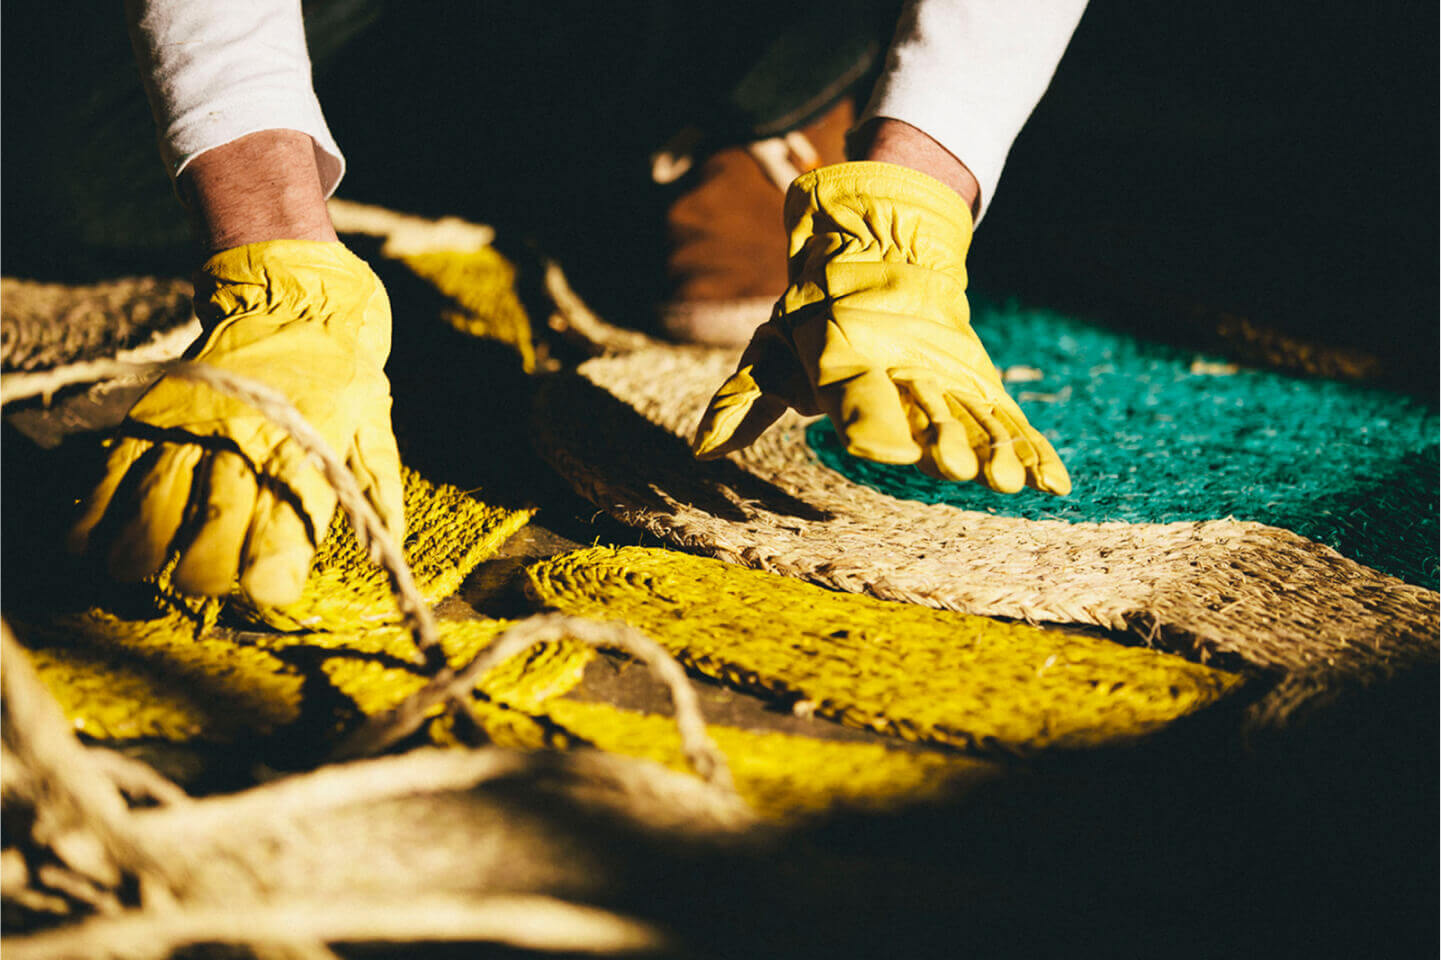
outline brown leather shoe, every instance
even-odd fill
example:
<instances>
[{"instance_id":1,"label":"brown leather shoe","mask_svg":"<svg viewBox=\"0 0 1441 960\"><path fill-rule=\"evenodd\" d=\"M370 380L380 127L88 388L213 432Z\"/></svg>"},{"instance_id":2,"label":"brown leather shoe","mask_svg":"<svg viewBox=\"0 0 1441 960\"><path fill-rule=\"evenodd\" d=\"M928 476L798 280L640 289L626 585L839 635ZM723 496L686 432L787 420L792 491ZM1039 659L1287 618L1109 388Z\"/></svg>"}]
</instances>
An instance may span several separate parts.
<instances>
[{"instance_id":1,"label":"brown leather shoe","mask_svg":"<svg viewBox=\"0 0 1441 960\"><path fill-rule=\"evenodd\" d=\"M705 157L693 171L681 140L679 150L662 152L653 159L653 171L658 182L677 181L683 191L667 210L667 297L659 308L660 328L671 340L728 347L746 344L757 327L769 318L772 306L786 286L786 240L783 228L783 202L788 183L802 172L845 160L844 137L854 121L854 105L848 96L810 124L780 137L722 149Z\"/></svg>"}]
</instances>

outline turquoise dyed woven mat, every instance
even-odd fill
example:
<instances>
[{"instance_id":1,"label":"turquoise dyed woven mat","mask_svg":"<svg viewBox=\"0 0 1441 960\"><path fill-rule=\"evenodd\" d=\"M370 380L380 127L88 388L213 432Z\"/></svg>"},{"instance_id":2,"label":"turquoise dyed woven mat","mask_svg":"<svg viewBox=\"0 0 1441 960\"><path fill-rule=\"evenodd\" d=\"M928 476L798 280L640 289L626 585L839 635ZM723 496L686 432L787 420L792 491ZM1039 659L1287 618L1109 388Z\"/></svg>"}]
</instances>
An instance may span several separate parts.
<instances>
[{"instance_id":1,"label":"turquoise dyed woven mat","mask_svg":"<svg viewBox=\"0 0 1441 960\"><path fill-rule=\"evenodd\" d=\"M1022 366L1039 371L1039 379L1008 383L1034 425L1052 440L1074 479L1073 493L1062 499L1027 490L1012 496L997 495L977 485L936 482L911 468L876 464L846 455L826 420L810 425L806 439L825 464L853 481L901 498L1031 520L1166 522L1236 518L1282 527L1327 545L1379 571L1434 589L1438 580L1438 415L1433 405L1373 387L1292 377L1267 371L1229 368L1189 351L1139 340L1046 311L982 302L975 306L973 324L1000 369Z\"/></svg>"}]
</instances>

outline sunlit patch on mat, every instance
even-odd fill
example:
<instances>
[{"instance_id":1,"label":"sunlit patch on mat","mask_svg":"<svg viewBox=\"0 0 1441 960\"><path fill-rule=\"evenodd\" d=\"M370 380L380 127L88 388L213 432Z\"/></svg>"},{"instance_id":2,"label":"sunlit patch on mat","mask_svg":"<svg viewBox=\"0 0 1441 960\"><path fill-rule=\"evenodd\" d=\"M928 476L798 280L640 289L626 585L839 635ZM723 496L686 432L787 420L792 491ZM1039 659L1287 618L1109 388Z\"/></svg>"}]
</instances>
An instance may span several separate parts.
<instances>
[{"instance_id":1,"label":"sunlit patch on mat","mask_svg":"<svg viewBox=\"0 0 1441 960\"><path fill-rule=\"evenodd\" d=\"M738 792L761 818L781 820L838 809L880 809L898 804L924 801L999 774L1001 767L989 761L935 751L905 751L876 744L828 740L710 725L709 732L728 759ZM558 699L546 706L547 717L557 726L601 750L649 759L688 773L673 719L621 709L607 704Z\"/></svg>"},{"instance_id":2,"label":"sunlit patch on mat","mask_svg":"<svg viewBox=\"0 0 1441 960\"><path fill-rule=\"evenodd\" d=\"M268 652L231 640L228 635L202 633L194 622L177 612L144 621L125 620L97 611L85 615L66 617L36 630L18 625L39 675L79 732L99 739L230 740L243 733L266 733L299 717L304 677L300 672Z\"/></svg>"},{"instance_id":3,"label":"sunlit patch on mat","mask_svg":"<svg viewBox=\"0 0 1441 960\"><path fill-rule=\"evenodd\" d=\"M435 251L405 255L401 260L418 275L451 300L451 305L442 311L442 318L457 330L475 337L495 340L510 345L520 354L523 367L528 373L535 369L535 348L530 322L515 289L515 267L492 248L471 251Z\"/></svg>"},{"instance_id":4,"label":"sunlit patch on mat","mask_svg":"<svg viewBox=\"0 0 1441 960\"><path fill-rule=\"evenodd\" d=\"M304 646L334 654L323 658L323 669L336 688L352 700L362 713L370 717L395 707L424 686L427 678L404 660L414 650L409 632L398 627L351 634L318 634L275 637L264 644L271 649ZM495 667L477 688L485 701L516 710L536 711L544 701L573 689L581 680L585 666L596 656L593 648L575 641L539 644ZM491 643L510 622L469 620L440 623L440 641L451 667L460 668Z\"/></svg>"},{"instance_id":5,"label":"sunlit patch on mat","mask_svg":"<svg viewBox=\"0 0 1441 960\"><path fill-rule=\"evenodd\" d=\"M1437 582L1438 417L1420 401L1371 387L1288 376L1198 360L1193 353L1121 335L1048 311L990 306L974 310L974 325L1000 368L1023 367L1028 378L1010 385L1034 425L1053 441L1075 481L1072 495L1059 499L1027 489L1014 496L997 495L978 485L937 482L911 468L879 464L847 455L826 421L810 426L806 438L822 462L855 481L897 497L1022 518L1156 523L1231 518L1256 521L1292 530L1383 572L1434 588Z\"/></svg>"},{"instance_id":6,"label":"sunlit patch on mat","mask_svg":"<svg viewBox=\"0 0 1441 960\"><path fill-rule=\"evenodd\" d=\"M1121 646L1103 639L830 591L803 582L675 552L637 547L578 551L529 567L529 587L541 603L573 615L623 620L655 638L687 666L718 679L785 700L811 703L816 714L848 724L923 742L1024 751L1047 747L1085 747L1132 739L1216 701L1241 682L1237 676L1146 649Z\"/></svg>"},{"instance_id":7,"label":"sunlit patch on mat","mask_svg":"<svg viewBox=\"0 0 1441 960\"><path fill-rule=\"evenodd\" d=\"M687 442L713 390L735 369L735 353L653 345L585 362L576 377L552 377L540 390L531 431L538 449L578 492L615 517L677 545L737 564L811 580L832 588L952 610L1038 622L1096 624L1203 662L1246 663L1279 677L1280 683L1251 713L1255 722L1280 722L1298 708L1437 660L1438 594L1368 568L1312 540L1273 526L1231 520L1149 523L1032 520L898 498L852 481L821 463L806 441L807 421L789 413L747 449L713 463L696 463Z\"/></svg>"},{"instance_id":8,"label":"sunlit patch on mat","mask_svg":"<svg viewBox=\"0 0 1441 960\"><path fill-rule=\"evenodd\" d=\"M490 246L495 234L491 227L450 216L432 219L339 199L329 201L330 216L339 234L372 236L381 239L380 256L400 262L449 301L441 317L460 332L505 343L518 352L527 373L535 369L535 342L529 318L515 290L515 269L509 261Z\"/></svg>"},{"instance_id":9,"label":"sunlit patch on mat","mask_svg":"<svg viewBox=\"0 0 1441 960\"><path fill-rule=\"evenodd\" d=\"M404 660L413 649L409 632L392 626L363 632L249 635L242 641L226 631L203 632L179 613L147 621L127 621L99 612L65 619L43 629L24 631L36 669L80 732L99 739L231 740L242 734L267 734L299 718L307 675L296 662L315 662L333 689L354 704L356 716L372 716L394 707L423 686L427 679ZM548 742L528 714L539 710L543 703L576 687L595 651L582 643L564 642L537 645L497 666L482 683L476 709L482 715L495 714L495 724L526 731L530 741L511 745L542 746ZM441 622L439 638L453 666L461 666L487 646L508 623L500 621Z\"/></svg>"},{"instance_id":10,"label":"sunlit patch on mat","mask_svg":"<svg viewBox=\"0 0 1441 960\"><path fill-rule=\"evenodd\" d=\"M406 532L403 548L419 589L428 602L435 603L454 593L477 564L493 555L510 536L528 522L534 511L508 509L487 505L451 485L431 483L414 470L404 468ZM397 621L400 616L385 572L361 550L342 511L337 511L328 535L317 552L301 599L283 608L246 608L247 615L276 629L342 631Z\"/></svg>"}]
</instances>

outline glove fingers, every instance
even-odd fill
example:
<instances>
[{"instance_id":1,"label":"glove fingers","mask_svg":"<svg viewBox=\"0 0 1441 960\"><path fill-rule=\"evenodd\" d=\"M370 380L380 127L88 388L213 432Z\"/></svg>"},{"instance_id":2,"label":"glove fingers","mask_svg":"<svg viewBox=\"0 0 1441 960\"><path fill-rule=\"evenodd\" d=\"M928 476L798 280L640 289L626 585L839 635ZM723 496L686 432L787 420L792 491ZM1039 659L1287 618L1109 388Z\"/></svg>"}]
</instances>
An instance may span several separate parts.
<instances>
[{"instance_id":1,"label":"glove fingers","mask_svg":"<svg viewBox=\"0 0 1441 960\"><path fill-rule=\"evenodd\" d=\"M229 451L220 451L210 456L202 511L196 535L184 549L173 576L174 585L183 593L214 596L225 595L233 589L237 578L246 535L256 508L258 485L253 471L243 458Z\"/></svg>"},{"instance_id":2,"label":"glove fingers","mask_svg":"<svg viewBox=\"0 0 1441 960\"><path fill-rule=\"evenodd\" d=\"M755 379L755 364L745 364L720 387L709 403L696 430L692 444L693 455L702 460L715 459L749 446L789 408L784 400L764 392Z\"/></svg>"},{"instance_id":3,"label":"glove fingers","mask_svg":"<svg viewBox=\"0 0 1441 960\"><path fill-rule=\"evenodd\" d=\"M1013 410L1004 405L996 409L995 414L1017 440L1016 449L1026 472L1026 484L1040 491L1062 496L1068 495L1072 487L1069 475L1061 460L1048 440L1030 424L1018 407Z\"/></svg>"},{"instance_id":4,"label":"glove fingers","mask_svg":"<svg viewBox=\"0 0 1441 960\"><path fill-rule=\"evenodd\" d=\"M884 370L866 369L833 383L816 387L816 397L821 410L829 415L834 427L851 454L879 462L912 465L922 458L923 448L913 439L910 420L897 386Z\"/></svg>"},{"instance_id":5,"label":"glove fingers","mask_svg":"<svg viewBox=\"0 0 1441 960\"><path fill-rule=\"evenodd\" d=\"M185 519L196 472L200 467L205 450L198 445L165 443L156 450L153 462L142 461L144 472L135 491L136 508L133 514L120 528L108 556L109 573L118 580L138 580L157 572L163 564Z\"/></svg>"},{"instance_id":6,"label":"glove fingers","mask_svg":"<svg viewBox=\"0 0 1441 960\"><path fill-rule=\"evenodd\" d=\"M67 545L72 553L81 554L88 548L91 535L106 513L116 493L134 465L153 445L147 441L131 438L122 438L115 444L107 458L104 474L82 505L81 514L68 534Z\"/></svg>"},{"instance_id":7,"label":"glove fingers","mask_svg":"<svg viewBox=\"0 0 1441 960\"><path fill-rule=\"evenodd\" d=\"M393 536L402 540L405 534L404 503L404 490L397 444L388 422L382 426L368 428L364 426L357 432L347 464L355 475L364 494Z\"/></svg>"},{"instance_id":8,"label":"glove fingers","mask_svg":"<svg viewBox=\"0 0 1441 960\"><path fill-rule=\"evenodd\" d=\"M916 467L928 475L942 480L965 481L974 479L979 471L979 463L965 425L954 418L939 386L932 381L921 379L898 382L911 402L909 408L913 438L924 448Z\"/></svg>"},{"instance_id":9,"label":"glove fingers","mask_svg":"<svg viewBox=\"0 0 1441 960\"><path fill-rule=\"evenodd\" d=\"M952 411L962 423L967 423L969 437L981 466L979 478L987 487L1001 493L1016 493L1025 485L1026 472L1015 451L1012 435L994 415L990 404L953 395L947 395Z\"/></svg>"},{"instance_id":10,"label":"glove fingers","mask_svg":"<svg viewBox=\"0 0 1441 960\"><path fill-rule=\"evenodd\" d=\"M281 607L294 602L300 597L316 548L306 524L289 500L278 496L269 486L262 486L258 494L255 508L244 545L240 581L241 588L256 603L263 606ZM318 525L316 537L323 536L327 528ZM331 509L333 513L334 499L332 494ZM328 515L322 519L328 523Z\"/></svg>"}]
</instances>

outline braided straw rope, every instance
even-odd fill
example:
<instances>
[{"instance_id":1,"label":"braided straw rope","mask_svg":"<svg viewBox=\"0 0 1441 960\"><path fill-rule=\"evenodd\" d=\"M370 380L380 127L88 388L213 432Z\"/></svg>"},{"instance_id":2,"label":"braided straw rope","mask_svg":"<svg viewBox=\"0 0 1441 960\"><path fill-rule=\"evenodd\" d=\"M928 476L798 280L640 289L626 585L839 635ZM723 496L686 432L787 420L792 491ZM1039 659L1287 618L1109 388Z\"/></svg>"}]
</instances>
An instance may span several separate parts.
<instances>
[{"instance_id":1,"label":"braided straw rope","mask_svg":"<svg viewBox=\"0 0 1441 960\"><path fill-rule=\"evenodd\" d=\"M191 803L178 788L142 764L79 745L13 636L3 624L4 790L7 811L32 824L28 844L41 858L6 849L0 894L10 907L52 917L93 916L55 929L6 940L7 953L24 957L164 957L188 945L218 942L247 944L261 957L335 957L326 944L337 941L487 940L531 949L624 952L659 949L664 941L654 929L626 917L540 895L554 889L601 891L607 871L574 861L576 839L556 839L562 823L530 824L472 791L488 779L534 776L539 793L559 791L596 813L701 835L728 835L751 825L751 816L735 793L726 759L710 738L685 672L664 650L629 627L545 614L513 626L459 671L446 666L433 615L417 589L402 554L342 462L283 397L264 386L207 366L183 362L141 366L111 362L83 375L141 377L163 374L195 380L256 407L297 438L335 489L360 542L387 571L419 654L433 674L431 683L391 713L363 726L336 751L347 759L383 749L416 728L436 702L462 702L492 668L535 643L569 634L591 644L616 646L645 660L670 689L685 756L705 781L693 780L646 761L596 754L528 755L499 750L417 751L400 757L338 765L233 796ZM159 803L154 809L129 810L121 788ZM66 385L54 382L40 385L37 395Z\"/></svg>"},{"instance_id":2,"label":"braided straw rope","mask_svg":"<svg viewBox=\"0 0 1441 960\"><path fill-rule=\"evenodd\" d=\"M607 911L554 899L551 891L597 896L629 866L576 856L587 841L580 827L568 827L562 815L517 810L513 802L488 797L483 785L503 781L583 805L593 815L584 830L636 821L681 843L709 843L751 826L749 816L729 798L702 782L652 763L588 751L530 754L493 748L470 750L421 749L402 755L329 766L230 795L191 801L150 768L77 742L6 626L2 626L5 812L32 822L30 842L45 852L37 858L10 847L5 853L2 895L8 907L70 923L4 941L5 956L162 958L187 945L218 942L248 945L260 956L334 956L323 944L340 941L491 941L537 950L625 953L662 947L664 940L652 927ZM121 791L157 805L127 810Z\"/></svg>"},{"instance_id":3,"label":"braided straw rope","mask_svg":"<svg viewBox=\"0 0 1441 960\"><path fill-rule=\"evenodd\" d=\"M1281 529L1233 520L1156 524L1031 521L897 499L850 481L820 464L804 442L804 419L790 413L750 447L717 464L695 463L686 443L712 391L734 369L734 352L653 345L623 353L606 343L614 355L587 360L576 377L554 379L543 389L533 424L537 447L579 492L612 515L681 547L751 567L807 579L833 588L959 611L1039 622L1090 624L1143 637L1145 642L1221 665L1246 663L1278 675L1281 684L1252 713L1258 723L1280 721L1317 695L1379 680L1436 659L1437 593L1363 567L1326 547Z\"/></svg>"}]
</instances>

